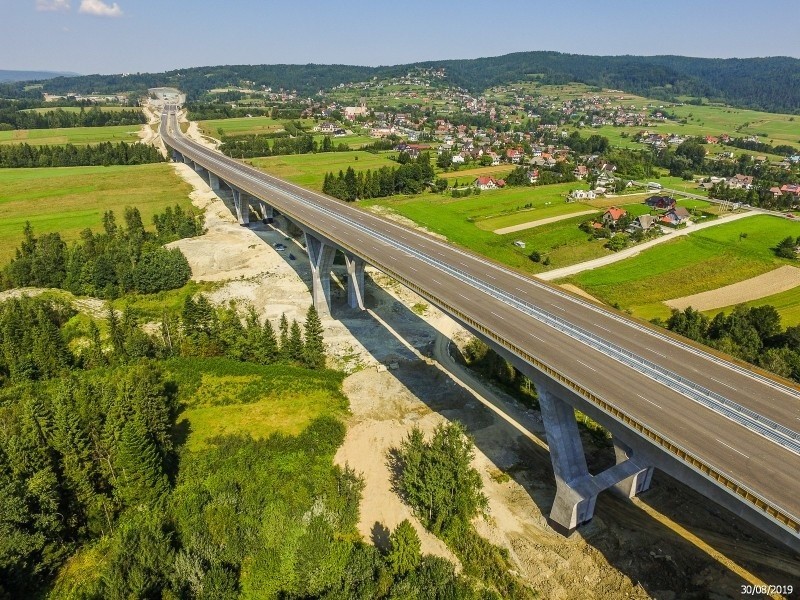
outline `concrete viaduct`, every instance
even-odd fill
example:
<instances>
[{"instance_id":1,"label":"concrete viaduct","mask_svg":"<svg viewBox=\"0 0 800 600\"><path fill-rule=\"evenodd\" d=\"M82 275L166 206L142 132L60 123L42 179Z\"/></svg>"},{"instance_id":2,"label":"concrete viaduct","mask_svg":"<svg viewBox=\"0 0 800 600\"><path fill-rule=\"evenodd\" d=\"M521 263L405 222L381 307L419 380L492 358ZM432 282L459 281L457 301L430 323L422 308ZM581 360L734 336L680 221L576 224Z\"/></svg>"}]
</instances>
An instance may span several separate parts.
<instances>
[{"instance_id":1,"label":"concrete viaduct","mask_svg":"<svg viewBox=\"0 0 800 600\"><path fill-rule=\"evenodd\" d=\"M592 518L597 494L612 487L631 498L649 488L654 467L662 470L800 552L800 394L793 384L578 297L549 284L519 274L479 256L261 172L183 137L177 122L176 107L170 105L162 115L161 137L175 160L193 166L215 191L231 195L239 223L247 226L252 210L259 218L276 220L284 228L291 224L303 231L313 277L312 291L315 307L325 314L330 308L330 273L336 251L343 252L347 264L348 305L354 309L364 309L364 268L367 263L386 273L445 312L501 354L536 384L557 486L550 523L569 532ZM575 417L576 408L611 431L617 463L602 473L589 473Z\"/></svg>"}]
</instances>

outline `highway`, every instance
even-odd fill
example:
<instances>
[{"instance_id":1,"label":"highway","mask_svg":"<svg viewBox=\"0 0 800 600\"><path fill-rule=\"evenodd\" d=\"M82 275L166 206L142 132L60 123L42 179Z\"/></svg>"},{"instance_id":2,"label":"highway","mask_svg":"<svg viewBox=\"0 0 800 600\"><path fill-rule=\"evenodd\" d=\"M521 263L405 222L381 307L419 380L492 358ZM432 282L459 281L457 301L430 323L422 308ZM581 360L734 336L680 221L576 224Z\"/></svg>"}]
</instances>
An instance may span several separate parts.
<instances>
[{"instance_id":1,"label":"highway","mask_svg":"<svg viewBox=\"0 0 800 600\"><path fill-rule=\"evenodd\" d=\"M491 333L519 354L533 357L551 369L682 448L729 479L753 493L794 523L800 522L800 453L792 449L791 439L800 429L800 394L794 384L757 373L650 326L605 309L544 282L527 277L479 256L338 201L266 174L202 146L181 135L174 112L162 118L161 135L166 144L241 190L268 202L275 209L361 257L370 264L416 289L456 318ZM777 424L786 433L770 437L756 431L760 422ZM667 374L659 382L650 365ZM728 417L719 411L727 403Z\"/></svg>"}]
</instances>

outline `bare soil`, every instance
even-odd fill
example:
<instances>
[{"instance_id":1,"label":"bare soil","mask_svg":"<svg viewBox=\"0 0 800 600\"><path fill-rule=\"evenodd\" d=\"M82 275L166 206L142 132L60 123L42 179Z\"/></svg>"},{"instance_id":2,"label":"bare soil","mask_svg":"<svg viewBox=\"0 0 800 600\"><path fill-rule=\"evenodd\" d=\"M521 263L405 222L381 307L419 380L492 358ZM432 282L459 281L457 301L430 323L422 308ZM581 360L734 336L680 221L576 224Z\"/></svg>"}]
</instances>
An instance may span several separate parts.
<instances>
[{"instance_id":1,"label":"bare soil","mask_svg":"<svg viewBox=\"0 0 800 600\"><path fill-rule=\"evenodd\" d=\"M663 302L671 308L682 310L690 306L695 309L702 311L725 307L754 300L789 290L800 285L800 268L789 265L785 265L761 275L739 282L716 289L666 301Z\"/></svg>"},{"instance_id":2,"label":"bare soil","mask_svg":"<svg viewBox=\"0 0 800 600\"><path fill-rule=\"evenodd\" d=\"M493 233L500 235L516 232L572 218L579 216L598 213L596 210L584 210L586 211L581 211L527 222L494 230Z\"/></svg>"}]
</instances>

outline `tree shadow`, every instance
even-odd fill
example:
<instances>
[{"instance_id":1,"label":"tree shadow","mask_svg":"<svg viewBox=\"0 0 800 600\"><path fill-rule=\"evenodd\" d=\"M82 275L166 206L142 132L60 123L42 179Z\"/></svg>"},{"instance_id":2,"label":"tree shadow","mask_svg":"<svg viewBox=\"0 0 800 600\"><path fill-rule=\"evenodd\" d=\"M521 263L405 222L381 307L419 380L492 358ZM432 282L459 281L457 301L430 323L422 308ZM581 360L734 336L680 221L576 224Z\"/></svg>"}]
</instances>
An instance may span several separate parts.
<instances>
[{"instance_id":1,"label":"tree shadow","mask_svg":"<svg viewBox=\"0 0 800 600\"><path fill-rule=\"evenodd\" d=\"M372 525L370 538L374 546L383 552L387 551L389 548L391 531L386 526L377 521Z\"/></svg>"}]
</instances>

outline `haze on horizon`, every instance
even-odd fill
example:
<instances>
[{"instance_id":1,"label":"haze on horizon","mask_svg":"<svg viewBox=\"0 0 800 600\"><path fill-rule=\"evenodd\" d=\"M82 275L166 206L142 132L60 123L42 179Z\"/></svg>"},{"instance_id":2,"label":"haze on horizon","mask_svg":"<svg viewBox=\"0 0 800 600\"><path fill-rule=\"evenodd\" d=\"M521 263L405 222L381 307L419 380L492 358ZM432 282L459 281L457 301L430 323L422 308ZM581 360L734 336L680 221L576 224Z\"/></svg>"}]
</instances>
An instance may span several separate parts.
<instances>
[{"instance_id":1,"label":"haze on horizon","mask_svg":"<svg viewBox=\"0 0 800 600\"><path fill-rule=\"evenodd\" d=\"M784 24L800 22L800 3L795 0L774 0L766 6L741 0L677 0L660 9L639 0L617 0L601 10L590 0L575 0L535 5L523 0L506 0L491 4L474 0L432 4L416 0L397 5L355 0L333 3L315 1L276 5L258 0L233 0L222 7L216 3L179 0L165 3L155 0L0 0L0 13L6 26L0 46L0 69L67 71L83 73L160 72L178 68L226 64L333 63L371 66L457 58L472 58L535 50L549 50L579 54L676 55L719 58L765 56L800 56L800 45Z\"/></svg>"}]
</instances>

